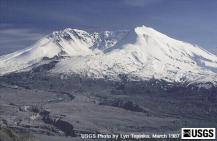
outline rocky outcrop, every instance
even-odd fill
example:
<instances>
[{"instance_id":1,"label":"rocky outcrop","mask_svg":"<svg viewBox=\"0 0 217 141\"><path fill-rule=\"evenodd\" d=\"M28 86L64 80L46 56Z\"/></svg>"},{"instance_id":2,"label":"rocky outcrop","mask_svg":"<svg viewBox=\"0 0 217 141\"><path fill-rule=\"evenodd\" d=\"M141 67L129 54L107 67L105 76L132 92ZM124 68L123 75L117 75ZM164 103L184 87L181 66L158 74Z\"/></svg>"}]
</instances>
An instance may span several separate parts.
<instances>
[{"instance_id":1,"label":"rocky outcrop","mask_svg":"<svg viewBox=\"0 0 217 141\"><path fill-rule=\"evenodd\" d=\"M52 117L48 111L44 110L45 111L41 111L40 114L42 117L42 119L44 123L49 124L57 128L63 132L64 132L65 136L69 136L73 137L75 136L74 127L68 122L63 120L59 117Z\"/></svg>"},{"instance_id":2,"label":"rocky outcrop","mask_svg":"<svg viewBox=\"0 0 217 141\"><path fill-rule=\"evenodd\" d=\"M123 108L123 109L132 111L137 112L146 112L143 108L136 104L131 101L124 101L120 99L117 99L113 100L105 100L99 103L101 105L113 106L114 107Z\"/></svg>"}]
</instances>

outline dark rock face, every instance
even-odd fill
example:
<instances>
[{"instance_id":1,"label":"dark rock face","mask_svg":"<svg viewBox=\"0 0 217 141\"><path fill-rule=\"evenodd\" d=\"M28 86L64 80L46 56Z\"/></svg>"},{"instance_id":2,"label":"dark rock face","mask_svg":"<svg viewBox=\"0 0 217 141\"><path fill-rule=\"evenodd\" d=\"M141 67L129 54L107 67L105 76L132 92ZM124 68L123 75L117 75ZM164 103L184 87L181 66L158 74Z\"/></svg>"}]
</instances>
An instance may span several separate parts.
<instances>
[{"instance_id":1,"label":"dark rock face","mask_svg":"<svg viewBox=\"0 0 217 141\"><path fill-rule=\"evenodd\" d=\"M54 126L63 132L64 132L65 136L69 136L74 137L75 135L73 127L70 123L59 118L57 118L50 116L50 112L49 112L45 110L43 111L41 111L40 114L42 117L42 121L43 119L44 123L49 124Z\"/></svg>"},{"instance_id":2,"label":"dark rock face","mask_svg":"<svg viewBox=\"0 0 217 141\"><path fill-rule=\"evenodd\" d=\"M105 105L117 107L122 108L126 110L128 110L136 112L145 112L145 110L133 102L131 101L127 101L119 99L114 99L116 100L111 101L113 100L107 100L106 102L106 100L99 103L101 105Z\"/></svg>"},{"instance_id":3,"label":"dark rock face","mask_svg":"<svg viewBox=\"0 0 217 141\"><path fill-rule=\"evenodd\" d=\"M47 124L49 124L54 126L65 133L66 136L69 136L74 137L75 135L73 128L73 126L69 123L60 119L53 119L49 117L45 118L43 118L43 121Z\"/></svg>"},{"instance_id":4,"label":"dark rock face","mask_svg":"<svg viewBox=\"0 0 217 141\"><path fill-rule=\"evenodd\" d=\"M36 73L37 72L48 71L55 67L55 65L59 62L57 61L50 61L49 63L41 65L32 69L32 72ZM48 59L45 58L42 59L50 60L47 58Z\"/></svg>"},{"instance_id":5,"label":"dark rock face","mask_svg":"<svg viewBox=\"0 0 217 141\"><path fill-rule=\"evenodd\" d=\"M73 126L69 123L65 121L59 119L58 121L57 119L57 121L53 123L53 125L64 132L66 136L69 136L74 137L75 135L73 128Z\"/></svg>"}]
</instances>

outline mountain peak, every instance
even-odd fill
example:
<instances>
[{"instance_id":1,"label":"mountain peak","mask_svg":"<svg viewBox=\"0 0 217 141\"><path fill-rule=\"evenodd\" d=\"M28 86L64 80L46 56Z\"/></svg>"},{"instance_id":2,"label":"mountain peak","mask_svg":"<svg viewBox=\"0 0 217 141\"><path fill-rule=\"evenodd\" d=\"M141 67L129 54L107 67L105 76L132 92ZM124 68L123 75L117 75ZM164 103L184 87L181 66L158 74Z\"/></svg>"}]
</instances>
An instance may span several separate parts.
<instances>
[{"instance_id":1,"label":"mountain peak","mask_svg":"<svg viewBox=\"0 0 217 141\"><path fill-rule=\"evenodd\" d=\"M142 25L143 26L135 27L134 30L137 34L142 34L154 32L158 32L157 31L150 27L149 27Z\"/></svg>"}]
</instances>

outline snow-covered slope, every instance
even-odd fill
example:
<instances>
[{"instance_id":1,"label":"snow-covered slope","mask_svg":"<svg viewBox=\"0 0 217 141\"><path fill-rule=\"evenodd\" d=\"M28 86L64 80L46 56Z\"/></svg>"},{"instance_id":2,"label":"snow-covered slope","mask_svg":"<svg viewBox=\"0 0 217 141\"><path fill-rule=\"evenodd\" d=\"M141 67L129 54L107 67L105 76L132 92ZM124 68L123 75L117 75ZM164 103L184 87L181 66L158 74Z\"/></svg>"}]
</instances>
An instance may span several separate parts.
<instances>
[{"instance_id":1,"label":"snow-covered slope","mask_svg":"<svg viewBox=\"0 0 217 141\"><path fill-rule=\"evenodd\" d=\"M163 79L167 81L186 82L192 83L209 82L216 83L217 73L217 57L214 55L196 46L180 41L171 38L151 28L143 26L141 27L137 27L131 31L107 31L99 33L90 33L80 30L68 28L62 31L55 32L43 38L31 47L11 54L0 57L0 75L4 75L13 72L25 71L30 69L37 64L41 64L47 60L58 59L59 62L56 65L49 73L58 75L61 74L66 75L77 74L88 77L100 78L117 79L119 78L119 74L126 74L131 79L137 80L154 78L157 79Z\"/></svg>"}]
</instances>

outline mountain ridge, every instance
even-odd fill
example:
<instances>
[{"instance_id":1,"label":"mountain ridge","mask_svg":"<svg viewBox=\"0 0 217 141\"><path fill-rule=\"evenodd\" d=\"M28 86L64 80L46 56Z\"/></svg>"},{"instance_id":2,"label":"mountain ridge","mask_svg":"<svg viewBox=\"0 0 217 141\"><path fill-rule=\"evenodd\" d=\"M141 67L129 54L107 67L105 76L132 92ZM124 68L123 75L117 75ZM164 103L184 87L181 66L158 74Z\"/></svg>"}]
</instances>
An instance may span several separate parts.
<instances>
[{"instance_id":1,"label":"mountain ridge","mask_svg":"<svg viewBox=\"0 0 217 141\"><path fill-rule=\"evenodd\" d=\"M43 59L51 60L56 57L61 57L55 67L48 72L56 75L62 74L67 75L78 74L86 77L101 78L105 78L117 80L119 74L124 74L128 75L129 79L136 80L148 80L154 77L156 79L162 79L171 82L205 83L210 82L216 85L217 83L215 79L217 75L217 57L214 55L198 47L169 37L149 27L141 26L143 27L137 27L133 30L111 31L107 31L99 33L95 32L91 33L82 30L67 28L62 31L56 31L44 37L29 48L8 55L0 56L0 76L14 72L19 72L31 70L34 65L46 63Z\"/></svg>"}]
</instances>

